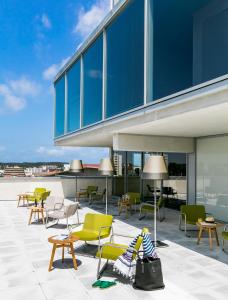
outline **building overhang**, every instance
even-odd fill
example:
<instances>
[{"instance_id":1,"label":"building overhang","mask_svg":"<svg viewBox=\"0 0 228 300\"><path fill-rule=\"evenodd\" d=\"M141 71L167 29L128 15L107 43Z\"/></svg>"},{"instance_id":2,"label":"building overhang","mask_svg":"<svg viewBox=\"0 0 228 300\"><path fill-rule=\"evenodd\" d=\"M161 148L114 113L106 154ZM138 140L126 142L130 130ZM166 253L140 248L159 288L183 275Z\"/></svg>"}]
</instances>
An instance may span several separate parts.
<instances>
[{"instance_id":1,"label":"building overhang","mask_svg":"<svg viewBox=\"0 0 228 300\"><path fill-rule=\"evenodd\" d=\"M228 76L224 76L162 99L146 105L135 110L101 122L98 124L85 128L64 136L55 140L55 145L62 146L99 147L113 147L113 137L117 134L140 135L151 136L175 137L194 138L204 136L223 134L228 133Z\"/></svg>"}]
</instances>

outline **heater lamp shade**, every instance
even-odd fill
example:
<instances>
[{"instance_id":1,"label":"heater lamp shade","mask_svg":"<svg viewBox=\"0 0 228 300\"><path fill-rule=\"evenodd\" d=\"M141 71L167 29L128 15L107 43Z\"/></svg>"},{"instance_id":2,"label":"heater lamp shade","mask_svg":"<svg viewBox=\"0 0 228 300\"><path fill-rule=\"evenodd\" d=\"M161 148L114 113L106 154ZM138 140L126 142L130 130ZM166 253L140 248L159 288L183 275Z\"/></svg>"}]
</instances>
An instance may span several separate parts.
<instances>
[{"instance_id":1,"label":"heater lamp shade","mask_svg":"<svg viewBox=\"0 0 228 300\"><path fill-rule=\"evenodd\" d=\"M101 175L109 176L113 175L113 166L112 162L110 158L103 158L105 159L101 159L99 167L99 171Z\"/></svg>"},{"instance_id":2,"label":"heater lamp shade","mask_svg":"<svg viewBox=\"0 0 228 300\"><path fill-rule=\"evenodd\" d=\"M82 161L80 160L72 160L70 163L70 171L76 173L78 173L83 172L83 168Z\"/></svg>"},{"instance_id":3,"label":"heater lamp shade","mask_svg":"<svg viewBox=\"0 0 228 300\"><path fill-rule=\"evenodd\" d=\"M168 179L168 172L167 168L166 163L163 156L161 155L152 155L146 160L142 174L142 179L148 179L157 180Z\"/></svg>"}]
</instances>

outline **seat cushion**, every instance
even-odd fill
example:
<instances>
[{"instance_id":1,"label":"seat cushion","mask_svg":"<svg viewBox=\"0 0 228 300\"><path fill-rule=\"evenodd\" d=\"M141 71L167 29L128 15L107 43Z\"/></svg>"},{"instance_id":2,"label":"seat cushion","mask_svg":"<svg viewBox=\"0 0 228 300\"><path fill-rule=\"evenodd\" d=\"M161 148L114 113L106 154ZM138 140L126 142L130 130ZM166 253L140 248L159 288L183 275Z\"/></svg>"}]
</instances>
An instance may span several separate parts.
<instances>
[{"instance_id":1,"label":"seat cushion","mask_svg":"<svg viewBox=\"0 0 228 300\"><path fill-rule=\"evenodd\" d=\"M228 240L228 231L223 231L222 233L222 237L226 240Z\"/></svg>"},{"instance_id":2,"label":"seat cushion","mask_svg":"<svg viewBox=\"0 0 228 300\"><path fill-rule=\"evenodd\" d=\"M49 211L48 216L51 218L58 219L62 219L66 218L64 211L58 210L50 212Z\"/></svg>"},{"instance_id":3,"label":"seat cushion","mask_svg":"<svg viewBox=\"0 0 228 300\"><path fill-rule=\"evenodd\" d=\"M95 231L85 230L85 229L83 230L74 232L71 234L77 236L81 239L79 240L88 241L94 241L99 239L99 232ZM105 234L101 235L101 239L103 239L109 236L109 232L108 234Z\"/></svg>"},{"instance_id":4,"label":"seat cushion","mask_svg":"<svg viewBox=\"0 0 228 300\"><path fill-rule=\"evenodd\" d=\"M141 206L141 210L144 211L148 211L153 212L154 211L154 207L150 205L146 204L142 204Z\"/></svg>"},{"instance_id":5,"label":"seat cushion","mask_svg":"<svg viewBox=\"0 0 228 300\"><path fill-rule=\"evenodd\" d=\"M127 250L128 247L126 245L120 244L109 243L105 243L102 247L102 258L110 260L114 260L114 261ZM100 257L100 252L99 250L96 254L96 257Z\"/></svg>"}]
</instances>

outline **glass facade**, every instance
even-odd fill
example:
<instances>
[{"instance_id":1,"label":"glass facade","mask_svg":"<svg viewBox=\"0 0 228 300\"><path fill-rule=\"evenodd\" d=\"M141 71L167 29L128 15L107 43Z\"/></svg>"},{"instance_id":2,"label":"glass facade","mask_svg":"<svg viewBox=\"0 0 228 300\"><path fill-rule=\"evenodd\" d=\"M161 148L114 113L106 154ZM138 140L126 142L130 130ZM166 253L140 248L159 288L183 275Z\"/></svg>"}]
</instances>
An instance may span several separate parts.
<instances>
[{"instance_id":1,"label":"glass facade","mask_svg":"<svg viewBox=\"0 0 228 300\"><path fill-rule=\"evenodd\" d=\"M196 154L197 160L197 204L205 205L207 213L211 214L216 218L223 221L228 222L228 187L227 183L228 179L228 136L219 136L217 137L206 138L198 139L197 142Z\"/></svg>"},{"instance_id":2,"label":"glass facade","mask_svg":"<svg viewBox=\"0 0 228 300\"><path fill-rule=\"evenodd\" d=\"M63 75L55 84L56 101L55 116L55 137L60 136L64 134L65 124L65 78Z\"/></svg>"},{"instance_id":3,"label":"glass facade","mask_svg":"<svg viewBox=\"0 0 228 300\"><path fill-rule=\"evenodd\" d=\"M132 0L126 2L115 16L110 19L97 36L80 55L84 59L81 67L79 61L73 64L67 74L67 94L66 121L67 125L66 132L72 132L86 126L94 124L101 120L112 117L144 105L144 101L148 103L193 87L198 84L228 73L228 61L226 55L228 47L227 37L227 13L228 3L223 5L219 4L214 5L208 0L194 0L188 1L172 0L166 1L144 0ZM57 100L56 105L56 120L63 121L64 117L64 110L60 102L62 91L57 80L56 87ZM64 134L64 124L56 124L55 137ZM80 77L84 79L80 84ZM80 85L83 89L80 93ZM212 9L216 5L216 10ZM80 99L82 107L80 109Z\"/></svg>"},{"instance_id":4,"label":"glass facade","mask_svg":"<svg viewBox=\"0 0 228 300\"><path fill-rule=\"evenodd\" d=\"M89 125L97 122L102 119L102 90L103 68L103 36L101 35L92 45L85 53L83 56L83 64L84 70L83 72L84 78L83 82L84 86L83 109L83 126Z\"/></svg>"},{"instance_id":5,"label":"glass facade","mask_svg":"<svg viewBox=\"0 0 228 300\"><path fill-rule=\"evenodd\" d=\"M80 128L80 61L76 61L78 62L74 63L67 73L67 132L71 132L75 130Z\"/></svg>"},{"instance_id":6,"label":"glass facade","mask_svg":"<svg viewBox=\"0 0 228 300\"><path fill-rule=\"evenodd\" d=\"M106 31L107 37L107 89L106 112L106 117L110 117L137 107L144 104L144 1L140 0L132 0L129 5L108 27Z\"/></svg>"}]
</instances>

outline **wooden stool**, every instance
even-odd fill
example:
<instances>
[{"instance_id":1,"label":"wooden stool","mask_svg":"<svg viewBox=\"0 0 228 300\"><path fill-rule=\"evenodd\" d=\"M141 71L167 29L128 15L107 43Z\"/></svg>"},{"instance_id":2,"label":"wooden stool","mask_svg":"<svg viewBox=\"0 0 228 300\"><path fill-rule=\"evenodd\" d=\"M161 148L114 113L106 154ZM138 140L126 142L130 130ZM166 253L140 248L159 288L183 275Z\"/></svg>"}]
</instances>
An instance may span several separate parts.
<instances>
[{"instance_id":1,"label":"wooden stool","mask_svg":"<svg viewBox=\"0 0 228 300\"><path fill-rule=\"evenodd\" d=\"M48 271L50 272L52 269L56 248L62 248L62 264L64 261L64 249L65 247L70 248L70 254L71 252L74 268L76 271L77 269L77 264L74 252L73 243L79 240L79 237L75 236L70 236L67 238L63 240L58 239L58 236L53 236L49 238L48 241L49 242L53 244L53 247L50 261Z\"/></svg>"},{"instance_id":2,"label":"wooden stool","mask_svg":"<svg viewBox=\"0 0 228 300\"><path fill-rule=\"evenodd\" d=\"M27 196L28 198L28 194L18 194L20 195L16 195L18 196L18 200L17 207L19 207L21 199L23 202L23 207L26 200L27 202L27 208L29 206L29 202Z\"/></svg>"},{"instance_id":3,"label":"wooden stool","mask_svg":"<svg viewBox=\"0 0 228 300\"><path fill-rule=\"evenodd\" d=\"M209 242L210 250L212 250L213 246L212 233L214 233L216 239L217 245L218 247L219 245L219 241L218 237L217 228L222 226L222 224L218 223L212 223L202 222L198 222L196 223L199 228L199 232L197 242L198 245L200 241L202 236L203 231L207 231L208 232Z\"/></svg>"},{"instance_id":4,"label":"wooden stool","mask_svg":"<svg viewBox=\"0 0 228 300\"><path fill-rule=\"evenodd\" d=\"M30 215L28 225L32 224L31 223L32 217L32 215L37 213L38 215L38 223L39 221L39 215L40 213L42 218L43 224L45 224L44 213L44 208L40 207L34 207L36 206L32 207L31 207L30 211Z\"/></svg>"}]
</instances>

